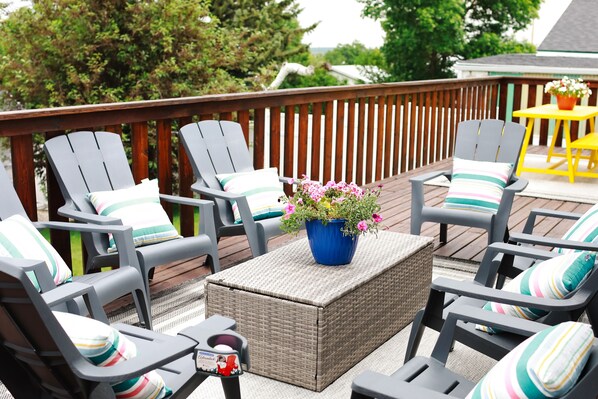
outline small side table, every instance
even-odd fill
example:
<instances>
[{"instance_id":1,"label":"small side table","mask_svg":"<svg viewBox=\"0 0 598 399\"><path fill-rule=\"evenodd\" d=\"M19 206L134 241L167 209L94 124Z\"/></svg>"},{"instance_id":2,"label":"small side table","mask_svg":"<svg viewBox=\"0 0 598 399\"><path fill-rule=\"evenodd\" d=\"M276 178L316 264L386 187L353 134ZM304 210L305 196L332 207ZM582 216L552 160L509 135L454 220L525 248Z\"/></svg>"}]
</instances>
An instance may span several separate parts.
<instances>
[{"instance_id":1,"label":"small side table","mask_svg":"<svg viewBox=\"0 0 598 399\"><path fill-rule=\"evenodd\" d=\"M513 117L523 117L528 118L528 122L519 160L517 167L516 174L519 175L523 172L529 172L551 174L568 176L571 183L573 183L576 172L573 162L570 131L569 125L570 121L580 121L589 120L592 133L595 132L594 119L598 114L598 107L594 106L581 106L577 105L573 110L559 110L556 104L545 104L540 106L513 112ZM550 162L552 157L561 157L566 159L551 165L546 168L533 168L524 166L524 160L527 149L533 130L534 122L536 118L543 119L554 119L556 122L552 140L548 153L547 162ZM553 153L560 124L563 123L563 134L566 144L566 154L561 154ZM567 171L556 170L556 168L566 162L567 164Z\"/></svg>"}]
</instances>

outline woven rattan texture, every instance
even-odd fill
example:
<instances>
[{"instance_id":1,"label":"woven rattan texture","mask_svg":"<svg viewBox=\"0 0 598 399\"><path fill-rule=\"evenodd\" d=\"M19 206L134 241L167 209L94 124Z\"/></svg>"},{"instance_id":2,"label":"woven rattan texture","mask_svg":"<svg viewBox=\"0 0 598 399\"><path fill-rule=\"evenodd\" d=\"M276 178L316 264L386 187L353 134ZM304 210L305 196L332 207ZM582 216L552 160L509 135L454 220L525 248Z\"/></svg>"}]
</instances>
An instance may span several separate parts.
<instances>
[{"instance_id":1,"label":"woven rattan texture","mask_svg":"<svg viewBox=\"0 0 598 399\"><path fill-rule=\"evenodd\" d=\"M248 338L250 346L251 372L317 391L323 389L411 321L416 311L424 306L432 271L432 240L427 238L384 232L378 238L366 239L359 243L358 252L350 266L330 267L315 265L305 239L207 278L206 293L206 315L221 314L234 318L238 325L238 332ZM300 293L306 295L307 299L299 297Z\"/></svg>"},{"instance_id":2,"label":"woven rattan texture","mask_svg":"<svg viewBox=\"0 0 598 399\"><path fill-rule=\"evenodd\" d=\"M318 306L325 306L386 271L410 256L424 246L432 242L432 238L389 232L379 232L377 237L371 234L360 238L355 256L350 264L334 267L316 264L310 251L307 239L299 240L269 253L213 275L207 277L207 282L240 289L288 300Z\"/></svg>"},{"instance_id":3,"label":"woven rattan texture","mask_svg":"<svg viewBox=\"0 0 598 399\"><path fill-rule=\"evenodd\" d=\"M418 310L425 306L432 275L432 245L430 244L380 275L326 307L320 309L318 336L319 343L317 386L316 390L320 391L336 380L340 376L411 322Z\"/></svg>"}]
</instances>

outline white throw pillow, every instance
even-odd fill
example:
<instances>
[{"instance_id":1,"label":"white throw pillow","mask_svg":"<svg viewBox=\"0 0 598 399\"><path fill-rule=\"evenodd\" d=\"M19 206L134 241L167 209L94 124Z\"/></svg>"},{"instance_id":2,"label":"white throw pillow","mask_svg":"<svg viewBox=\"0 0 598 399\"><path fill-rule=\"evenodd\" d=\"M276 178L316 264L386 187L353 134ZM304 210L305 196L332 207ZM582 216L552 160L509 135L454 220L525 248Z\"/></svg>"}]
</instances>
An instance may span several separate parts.
<instances>
[{"instance_id":1,"label":"white throw pillow","mask_svg":"<svg viewBox=\"0 0 598 399\"><path fill-rule=\"evenodd\" d=\"M20 215L14 215L0 222L0 256L5 257L22 259L41 260L45 262L53 278L55 284L59 285L72 280L72 275L71 271L59 254L38 231L29 220ZM27 272L28 276L39 291L40 289L37 279L33 272Z\"/></svg>"},{"instance_id":2,"label":"white throw pillow","mask_svg":"<svg viewBox=\"0 0 598 399\"><path fill-rule=\"evenodd\" d=\"M95 208L98 215L113 217L122 220L123 225L132 227L134 246L148 245L181 237L171 222L168 216L160 204L158 183L156 179L152 180L145 179L142 183L129 188L109 191L102 191L89 193L88 198ZM109 234L109 245L108 252L113 252L117 250L115 242L111 234Z\"/></svg>"},{"instance_id":3,"label":"white throw pillow","mask_svg":"<svg viewBox=\"0 0 598 399\"><path fill-rule=\"evenodd\" d=\"M283 215L284 204L279 200L281 196L285 195L278 177L277 168L269 168L246 172L223 174L216 175L224 191L235 194L246 196L254 220L258 220ZM242 223L241 217L236 200L231 202L232 208L236 224Z\"/></svg>"},{"instance_id":4,"label":"white throw pillow","mask_svg":"<svg viewBox=\"0 0 598 399\"><path fill-rule=\"evenodd\" d=\"M133 358L138 354L135 344L114 328L99 321L90 318L72 314L54 311L53 313L75 346L82 355L95 365L103 367L108 367L120 362ZM117 398L138 399L163 398L169 396L172 392L165 384L161 376L155 371L151 371L140 376L124 381L111 384Z\"/></svg>"},{"instance_id":5,"label":"white throw pillow","mask_svg":"<svg viewBox=\"0 0 598 399\"><path fill-rule=\"evenodd\" d=\"M502 197L505 186L506 187L513 165L509 163L490 162L466 160L458 158L453 158L453 165L452 178L446 198L442 207L448 209L476 211L496 214L498 210Z\"/></svg>"}]
</instances>

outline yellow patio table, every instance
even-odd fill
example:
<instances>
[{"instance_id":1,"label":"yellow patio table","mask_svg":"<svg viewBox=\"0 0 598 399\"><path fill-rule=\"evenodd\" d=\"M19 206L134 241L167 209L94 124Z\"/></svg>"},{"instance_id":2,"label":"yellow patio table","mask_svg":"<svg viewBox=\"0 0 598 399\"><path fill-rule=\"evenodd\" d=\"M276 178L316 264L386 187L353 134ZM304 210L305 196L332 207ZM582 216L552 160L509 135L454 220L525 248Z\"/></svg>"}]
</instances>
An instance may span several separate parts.
<instances>
[{"instance_id":1,"label":"yellow patio table","mask_svg":"<svg viewBox=\"0 0 598 399\"><path fill-rule=\"evenodd\" d=\"M576 173L576 168L573 161L570 131L570 121L580 121L589 120L592 133L595 132L594 119L598 114L598 107L594 106L584 106L576 105L573 110L559 110L556 104L545 104L543 105L513 112L513 117L523 117L528 118L526 133L517 167L516 174L519 175L523 172L543 173L547 174L564 175L569 177L569 181L573 184ZM544 119L553 119L556 121L551 144L548 151L547 162L550 162L552 157L561 157L565 159L550 165L546 168L533 168L524 166L524 159L533 129L535 118ZM560 124L563 123L563 129L566 146L566 154L554 153L554 149ZM567 164L567 170L557 170L556 168L566 162Z\"/></svg>"}]
</instances>

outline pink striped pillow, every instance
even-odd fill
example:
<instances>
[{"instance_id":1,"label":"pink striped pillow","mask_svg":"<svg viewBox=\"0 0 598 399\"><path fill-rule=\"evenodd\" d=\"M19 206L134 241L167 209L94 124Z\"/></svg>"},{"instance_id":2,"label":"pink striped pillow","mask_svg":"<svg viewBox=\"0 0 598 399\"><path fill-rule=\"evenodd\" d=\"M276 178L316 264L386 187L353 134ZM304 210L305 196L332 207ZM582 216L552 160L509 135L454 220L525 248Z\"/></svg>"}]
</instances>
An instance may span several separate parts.
<instances>
[{"instance_id":1,"label":"pink striped pillow","mask_svg":"<svg viewBox=\"0 0 598 399\"><path fill-rule=\"evenodd\" d=\"M476 211L496 214L499 207L504 189L508 181L513 165L509 163L490 162L466 160L458 158L454 158L453 163L453 170L451 183L444 203L442 207L448 209Z\"/></svg>"},{"instance_id":2,"label":"pink striped pillow","mask_svg":"<svg viewBox=\"0 0 598 399\"><path fill-rule=\"evenodd\" d=\"M108 367L136 356L137 352L136 345L117 330L99 321L90 318L68 313L54 311L53 313L75 346L81 354L94 364L103 367ZM155 371L151 371L138 377L112 384L116 397L120 399L150 399L165 398L173 392L166 387L162 377Z\"/></svg>"}]
</instances>

